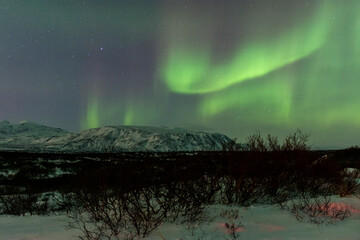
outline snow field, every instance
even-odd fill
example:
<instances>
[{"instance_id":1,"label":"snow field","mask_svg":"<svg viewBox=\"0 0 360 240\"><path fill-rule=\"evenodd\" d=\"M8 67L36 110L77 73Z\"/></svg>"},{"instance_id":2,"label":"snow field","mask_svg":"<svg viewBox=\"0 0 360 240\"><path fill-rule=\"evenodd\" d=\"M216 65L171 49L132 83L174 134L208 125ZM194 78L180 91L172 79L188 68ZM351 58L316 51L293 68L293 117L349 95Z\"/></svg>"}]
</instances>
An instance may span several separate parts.
<instances>
[{"instance_id":1,"label":"snow field","mask_svg":"<svg viewBox=\"0 0 360 240\"><path fill-rule=\"evenodd\" d=\"M351 216L343 221L332 224L313 224L305 221L299 222L289 211L283 210L278 206L274 205L254 205L246 208L237 206L213 205L207 207L206 210L210 216L202 222L191 226L182 225L167 223L163 224L145 239L187 240L196 239L212 240L219 239L232 239L226 226L226 223L236 225L236 232L238 239L271 240L279 239L304 240L312 239L317 240L356 240L360 239L360 199L353 197L341 198L333 195L332 200L333 204L346 204L352 206ZM66 227L70 219L63 213L59 215L45 216L24 216L20 217L4 215L0 216L0 240L52 240L77 239L77 236L81 235L81 231L74 229L69 229ZM238 213L238 219L231 216L233 212Z\"/></svg>"}]
</instances>

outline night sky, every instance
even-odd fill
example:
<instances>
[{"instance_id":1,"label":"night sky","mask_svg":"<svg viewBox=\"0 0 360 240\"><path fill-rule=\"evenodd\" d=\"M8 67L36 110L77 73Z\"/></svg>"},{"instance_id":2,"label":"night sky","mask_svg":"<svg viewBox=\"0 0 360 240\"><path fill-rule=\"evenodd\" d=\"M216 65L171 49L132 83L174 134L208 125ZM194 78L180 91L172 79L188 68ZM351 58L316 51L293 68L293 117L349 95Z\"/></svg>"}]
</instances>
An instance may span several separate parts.
<instances>
[{"instance_id":1,"label":"night sky","mask_svg":"<svg viewBox=\"0 0 360 240\"><path fill-rule=\"evenodd\" d=\"M0 120L15 122L26 120L74 131L108 125L143 125L179 127L220 132L242 141L246 136L259 131L265 134L270 133L281 137L298 129L311 134L312 146L347 147L360 144L360 0L339 1L331 0L236 0L232 1L206 0L201 1L169 0L119 0L115 1L67 0L0 0Z\"/></svg>"}]
</instances>

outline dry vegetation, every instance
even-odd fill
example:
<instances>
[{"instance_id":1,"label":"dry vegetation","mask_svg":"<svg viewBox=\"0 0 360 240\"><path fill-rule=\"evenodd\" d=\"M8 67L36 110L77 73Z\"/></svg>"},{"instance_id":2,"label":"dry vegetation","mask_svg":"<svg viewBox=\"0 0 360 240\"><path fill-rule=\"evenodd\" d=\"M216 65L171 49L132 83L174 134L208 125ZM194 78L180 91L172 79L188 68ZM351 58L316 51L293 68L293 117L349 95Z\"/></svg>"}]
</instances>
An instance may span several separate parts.
<instances>
[{"instance_id":1,"label":"dry vegetation","mask_svg":"<svg viewBox=\"0 0 360 240\"><path fill-rule=\"evenodd\" d=\"M210 220L205 207L217 203L235 206L249 206L256 203L276 204L283 209L289 211L300 221L306 221L316 224L328 224L343 220L350 215L351 206L344 205L335 207L331 199L331 195L349 196L353 195L360 196L359 172L346 170L352 163L335 157L337 153L326 154L316 151L311 151L308 145L309 135L298 130L280 143L277 137L268 135L264 138L258 133L247 138L247 142L239 152L239 145L233 144L224 146L224 152L207 152L191 155L184 153L168 153L161 156L148 154L137 155L135 159L130 156L95 156L84 158L80 156L71 160L66 156L61 159L42 161L41 171L31 171L40 165L36 158L18 156L13 159L2 159L13 173L1 179L0 213L17 215L32 214L49 214L55 211L66 211L72 220L70 227L81 229L83 234L79 239L134 239L147 236L165 222L171 222L186 225L191 232L196 231L199 225ZM241 218L234 209L233 212L224 212L230 221L226 223L230 239L239 239L238 229L241 225ZM53 173L55 167L73 173L46 179L46 171ZM43 197L41 193L57 191L60 196L55 202ZM18 163L23 160L26 164Z\"/></svg>"}]
</instances>

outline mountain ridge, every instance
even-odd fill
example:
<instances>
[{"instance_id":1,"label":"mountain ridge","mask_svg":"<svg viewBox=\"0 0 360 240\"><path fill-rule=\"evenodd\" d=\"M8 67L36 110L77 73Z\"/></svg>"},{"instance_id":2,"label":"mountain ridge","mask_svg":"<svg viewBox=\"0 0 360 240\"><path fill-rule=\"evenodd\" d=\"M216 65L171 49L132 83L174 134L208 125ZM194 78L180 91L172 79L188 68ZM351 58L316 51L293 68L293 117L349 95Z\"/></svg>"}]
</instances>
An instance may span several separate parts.
<instances>
[{"instance_id":1,"label":"mountain ridge","mask_svg":"<svg viewBox=\"0 0 360 240\"><path fill-rule=\"evenodd\" d=\"M89 129L76 133L71 133L58 128L54 128L30 122L25 122L14 124L4 121L0 123L0 150L28 151L35 152L47 152L51 153L55 152L78 153L107 153L111 152L115 153L122 152L181 152L204 151L219 151L223 150L223 146L232 141L231 139L224 135L219 133L212 133L201 131L188 130L181 128L158 127L146 126L106 126L98 128Z\"/></svg>"}]
</instances>

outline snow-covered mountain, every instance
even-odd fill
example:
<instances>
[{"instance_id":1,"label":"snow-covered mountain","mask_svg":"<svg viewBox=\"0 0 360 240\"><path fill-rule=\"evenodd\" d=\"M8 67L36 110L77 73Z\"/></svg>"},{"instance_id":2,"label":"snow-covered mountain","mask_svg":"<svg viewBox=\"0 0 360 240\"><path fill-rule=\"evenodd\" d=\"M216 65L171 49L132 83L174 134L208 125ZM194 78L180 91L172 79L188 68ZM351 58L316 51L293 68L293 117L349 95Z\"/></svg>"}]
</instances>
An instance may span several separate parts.
<instances>
[{"instance_id":1,"label":"snow-covered mountain","mask_svg":"<svg viewBox=\"0 0 360 240\"><path fill-rule=\"evenodd\" d=\"M8 121L4 121L0 122L0 138L7 137L9 137L22 136L38 138L43 137L47 137L60 136L69 133L59 128L48 127L46 126L31 122L24 121L22 122L13 124Z\"/></svg>"},{"instance_id":2,"label":"snow-covered mountain","mask_svg":"<svg viewBox=\"0 0 360 240\"><path fill-rule=\"evenodd\" d=\"M108 126L100 128L85 130L79 133L70 133L57 128L53 128L29 122L24 122L17 124L12 124L6 120L0 123L0 150L19 150L37 152L70 152L74 153L87 152L147 152L145 151L158 152L191 151L217 151L223 149L223 145L232 141L227 136L217 133L210 133L199 131L191 131L178 128L156 127L124 126Z\"/></svg>"},{"instance_id":3,"label":"snow-covered mountain","mask_svg":"<svg viewBox=\"0 0 360 240\"><path fill-rule=\"evenodd\" d=\"M10 123L9 121L2 121L0 124L0 150L34 150L38 147L33 144L35 140L55 138L69 134L69 133L59 128L49 127L31 122Z\"/></svg>"}]
</instances>

